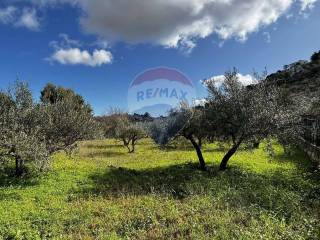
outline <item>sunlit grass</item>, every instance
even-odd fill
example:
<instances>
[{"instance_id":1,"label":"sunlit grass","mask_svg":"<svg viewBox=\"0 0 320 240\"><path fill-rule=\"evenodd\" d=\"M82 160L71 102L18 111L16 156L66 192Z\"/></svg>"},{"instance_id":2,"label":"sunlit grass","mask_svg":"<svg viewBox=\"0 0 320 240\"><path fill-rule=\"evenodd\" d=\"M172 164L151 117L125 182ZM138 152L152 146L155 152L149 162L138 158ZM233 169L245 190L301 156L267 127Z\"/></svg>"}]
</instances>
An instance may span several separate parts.
<instances>
[{"instance_id":1,"label":"sunlit grass","mask_svg":"<svg viewBox=\"0 0 320 240\"><path fill-rule=\"evenodd\" d=\"M0 181L0 239L160 239L319 239L320 235L319 223L320 207L319 173L315 172L302 153L286 157L280 147L276 145L276 156L271 160L262 148L252 152L241 151L231 159L229 169L225 172L219 172L217 166L224 153L213 144L204 146L204 152L209 168L208 172L199 172L195 152L190 148L161 150L148 139L140 143L135 154L129 154L116 140L84 142L80 144L79 152L71 158L62 153L55 155L52 170L47 175L31 180L15 180L4 176Z\"/></svg>"}]
</instances>

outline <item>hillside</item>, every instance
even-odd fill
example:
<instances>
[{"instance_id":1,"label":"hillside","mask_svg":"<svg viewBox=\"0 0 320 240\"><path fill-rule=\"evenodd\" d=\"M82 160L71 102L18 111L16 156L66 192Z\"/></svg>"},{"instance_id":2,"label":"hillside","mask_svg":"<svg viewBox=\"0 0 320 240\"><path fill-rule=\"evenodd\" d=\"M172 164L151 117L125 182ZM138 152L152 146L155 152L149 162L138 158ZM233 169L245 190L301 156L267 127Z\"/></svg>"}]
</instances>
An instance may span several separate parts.
<instances>
[{"instance_id":1,"label":"hillside","mask_svg":"<svg viewBox=\"0 0 320 240\"><path fill-rule=\"evenodd\" d=\"M288 94L292 97L297 97L304 96L310 98L319 98L320 94L320 59L314 56L314 59L310 61L300 61L284 66L284 69L277 72L268 76L267 80L280 86L286 90ZM320 55L320 51L318 54Z\"/></svg>"}]
</instances>

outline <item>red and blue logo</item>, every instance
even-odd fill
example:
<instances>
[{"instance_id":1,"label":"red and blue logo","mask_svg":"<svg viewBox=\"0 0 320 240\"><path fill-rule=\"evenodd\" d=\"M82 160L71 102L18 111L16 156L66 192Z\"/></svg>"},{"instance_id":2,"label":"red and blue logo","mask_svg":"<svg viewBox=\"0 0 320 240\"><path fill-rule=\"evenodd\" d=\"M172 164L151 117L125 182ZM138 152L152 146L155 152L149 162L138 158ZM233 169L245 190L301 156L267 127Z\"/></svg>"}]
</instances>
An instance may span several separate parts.
<instances>
[{"instance_id":1,"label":"red and blue logo","mask_svg":"<svg viewBox=\"0 0 320 240\"><path fill-rule=\"evenodd\" d=\"M159 68L150 69L138 75L131 84L128 91L128 103L129 111L133 113L143 114L148 111L152 116L165 116L170 109L177 107L183 102L191 105L196 97L196 92L192 83L184 74L177 70L165 67L157 67Z\"/></svg>"}]
</instances>

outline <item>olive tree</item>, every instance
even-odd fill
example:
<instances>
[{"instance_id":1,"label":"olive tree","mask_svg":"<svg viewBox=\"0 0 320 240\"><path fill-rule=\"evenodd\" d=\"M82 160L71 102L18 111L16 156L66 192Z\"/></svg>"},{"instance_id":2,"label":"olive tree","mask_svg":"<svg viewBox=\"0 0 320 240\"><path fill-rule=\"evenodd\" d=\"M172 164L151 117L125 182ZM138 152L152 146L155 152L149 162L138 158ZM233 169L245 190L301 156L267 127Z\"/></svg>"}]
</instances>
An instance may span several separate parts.
<instances>
[{"instance_id":1,"label":"olive tree","mask_svg":"<svg viewBox=\"0 0 320 240\"><path fill-rule=\"evenodd\" d=\"M51 153L61 150L67 151L68 152L75 148L78 141L89 139L99 136L99 124L94 120L93 111L90 105L86 103L82 96L70 89L66 89L62 87L58 87L52 84L48 84L41 92L41 103L40 103L42 118L43 116L42 127L43 135L46 136L46 140L48 147L48 151Z\"/></svg>"},{"instance_id":2,"label":"olive tree","mask_svg":"<svg viewBox=\"0 0 320 240\"><path fill-rule=\"evenodd\" d=\"M261 140L276 133L285 118L285 112L281 110L277 104L276 99L278 95L278 90L273 86L269 85L263 80L253 86L247 87L242 85L239 79L237 70L233 70L225 73L224 80L220 86L213 80L206 82L209 94L206 106L208 114L207 113L208 120L214 128L214 133L219 140L223 141L232 142L231 147L222 159L220 166L220 170L225 170L230 159L237 151L241 144L256 142Z\"/></svg>"},{"instance_id":3,"label":"olive tree","mask_svg":"<svg viewBox=\"0 0 320 240\"><path fill-rule=\"evenodd\" d=\"M145 130L141 123L132 122L130 119L128 114L123 114L118 116L115 131L115 136L118 140L122 141L123 145L127 148L129 153L134 153L135 151L135 147L139 140L147 136L146 135Z\"/></svg>"},{"instance_id":4,"label":"olive tree","mask_svg":"<svg viewBox=\"0 0 320 240\"><path fill-rule=\"evenodd\" d=\"M314 130L314 127L310 128L308 119L312 119L316 118L317 114L317 108L319 101L317 104L317 99L311 99L307 96L300 95L298 96L292 94L289 89L280 87L278 90L278 94L276 100L279 109L278 120L278 125L277 138L279 143L283 146L285 153L291 153L295 149L301 147L301 141L306 141L302 138L308 138L312 135L310 131Z\"/></svg>"},{"instance_id":5,"label":"olive tree","mask_svg":"<svg viewBox=\"0 0 320 240\"><path fill-rule=\"evenodd\" d=\"M61 100L55 103L41 104L41 113L43 117L43 122L41 122L41 126L43 135L45 136L49 153L53 153L57 151L62 150L69 152L74 148L75 148L78 141L92 139L99 135L99 127L87 105L80 106L74 99L68 97Z\"/></svg>"},{"instance_id":6,"label":"olive tree","mask_svg":"<svg viewBox=\"0 0 320 240\"><path fill-rule=\"evenodd\" d=\"M45 169L48 165L50 155L59 150L69 150L74 146L77 141L88 139L94 137L98 132L99 128L93 117L91 109L88 104L79 104L78 97L74 98L72 94L53 102L44 102L38 103L33 100L32 94L27 85L21 82L16 82L13 88L9 91L0 93L0 162L4 162L12 160L15 160L16 175L22 175L26 167L32 166L39 170Z\"/></svg>"},{"instance_id":7,"label":"olive tree","mask_svg":"<svg viewBox=\"0 0 320 240\"><path fill-rule=\"evenodd\" d=\"M197 107L191 108L186 106L182 106L182 107L178 109L172 110L170 114L167 118L163 119L157 120L148 125L148 131L150 136L156 143L160 145L164 145L168 144L171 140L181 136L187 139L191 143L195 150L197 154L201 170L206 170L206 164L201 149L202 141L207 135L205 128L205 124L206 120L203 107Z\"/></svg>"},{"instance_id":8,"label":"olive tree","mask_svg":"<svg viewBox=\"0 0 320 240\"><path fill-rule=\"evenodd\" d=\"M43 121L42 117L40 113L40 109L38 105L34 103L31 92L26 83L17 82L9 92L0 92L0 157L3 162L14 160L15 164L15 174L20 177L24 172L26 165L31 165L40 170L44 169L47 165L48 154L46 140L45 136L42 134L41 121Z\"/></svg>"}]
</instances>

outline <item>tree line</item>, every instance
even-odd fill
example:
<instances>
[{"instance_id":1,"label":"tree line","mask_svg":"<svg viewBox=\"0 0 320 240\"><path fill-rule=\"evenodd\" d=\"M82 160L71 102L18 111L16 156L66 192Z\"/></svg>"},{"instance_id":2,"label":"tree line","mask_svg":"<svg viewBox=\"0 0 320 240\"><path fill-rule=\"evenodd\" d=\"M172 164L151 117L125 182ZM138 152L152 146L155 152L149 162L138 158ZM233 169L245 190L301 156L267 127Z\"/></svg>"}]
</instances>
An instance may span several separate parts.
<instances>
[{"instance_id":1,"label":"tree line","mask_svg":"<svg viewBox=\"0 0 320 240\"><path fill-rule=\"evenodd\" d=\"M107 116L99 118L100 122L104 124L105 136L117 138L123 142L124 146L128 147L129 152L134 152L134 146L138 141L146 136L150 137L160 146L164 146L177 139L185 138L193 147L198 157L200 169L207 170L206 162L202 153L202 146L204 142L217 142L228 143L230 147L221 160L220 170L226 170L229 161L242 145L248 148L257 148L262 140L267 140L267 150L272 152L271 140L276 139L288 150L299 145L299 139L304 133L303 118L304 114L310 112L315 103L304 98L294 99L287 96L285 91L266 79L267 74L254 74L259 83L248 87L241 84L237 70L234 69L225 73L223 84L218 84L212 80L204 82L208 91L208 95L203 106L189 106L183 102L179 108L172 109L167 117L156 118L151 120L147 117L140 116L138 121L131 115L117 111ZM131 144L131 149L127 146Z\"/></svg>"},{"instance_id":2,"label":"tree line","mask_svg":"<svg viewBox=\"0 0 320 240\"><path fill-rule=\"evenodd\" d=\"M134 153L139 140L149 137L160 146L168 145L174 140L184 138L192 145L198 157L200 169L205 171L207 168L205 159L202 153L202 147L204 142L214 142L227 143L230 147L226 152L220 163L220 170L226 170L229 161L242 145L248 148L258 147L261 141L267 139L277 139L286 148L293 145L298 145L297 139L303 135L303 116L318 107L317 102L308 101L302 98L296 99L289 98L280 88L266 80L266 74L254 76L259 80L257 85L243 86L239 79L238 70L234 69L225 73L223 84L218 84L212 80L204 82L209 94L203 105L195 106L189 106L183 102L179 108L172 109L167 117L153 118L147 113L143 115L131 115L116 109L111 110L106 116L95 117L91 106L84 100L82 96L69 89L49 84L41 91L40 101L35 101L27 84L19 81L6 91L0 91L0 167L7 169L14 165L15 175L21 176L29 172L42 172L49 168L51 155L61 150L70 153L77 146L77 142L84 140L96 139L101 137L118 139L127 149L129 153Z\"/></svg>"}]
</instances>

